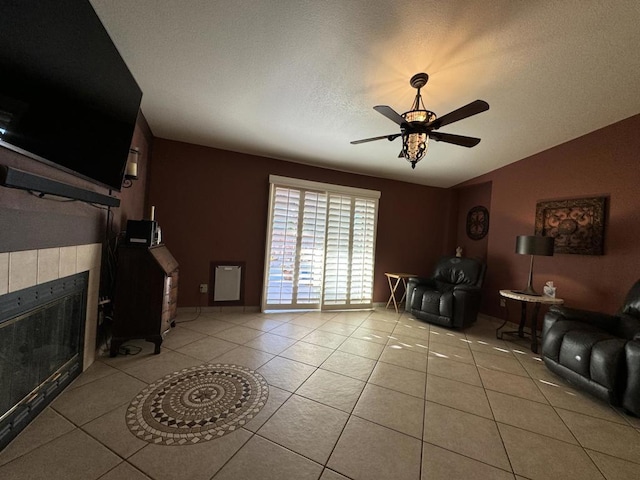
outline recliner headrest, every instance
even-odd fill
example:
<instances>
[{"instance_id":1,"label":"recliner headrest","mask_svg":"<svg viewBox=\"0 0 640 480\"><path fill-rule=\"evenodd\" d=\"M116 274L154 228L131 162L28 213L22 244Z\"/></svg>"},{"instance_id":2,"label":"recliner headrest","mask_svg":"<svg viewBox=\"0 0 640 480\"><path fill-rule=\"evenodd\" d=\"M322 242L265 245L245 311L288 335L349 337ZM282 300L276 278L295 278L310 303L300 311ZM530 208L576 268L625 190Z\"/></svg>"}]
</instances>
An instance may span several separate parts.
<instances>
[{"instance_id":1,"label":"recliner headrest","mask_svg":"<svg viewBox=\"0 0 640 480\"><path fill-rule=\"evenodd\" d=\"M436 266L433 276L434 280L456 285L475 285L480 281L483 270L483 265L477 261L469 258L451 257L442 257Z\"/></svg>"}]
</instances>

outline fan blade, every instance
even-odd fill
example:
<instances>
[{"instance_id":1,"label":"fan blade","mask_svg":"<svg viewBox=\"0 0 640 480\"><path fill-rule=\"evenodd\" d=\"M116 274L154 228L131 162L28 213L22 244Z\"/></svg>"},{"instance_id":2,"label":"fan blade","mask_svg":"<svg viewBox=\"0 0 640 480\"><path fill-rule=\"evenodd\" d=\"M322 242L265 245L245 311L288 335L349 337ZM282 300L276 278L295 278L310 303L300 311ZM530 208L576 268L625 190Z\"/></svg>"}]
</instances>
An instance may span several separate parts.
<instances>
[{"instance_id":1,"label":"fan blade","mask_svg":"<svg viewBox=\"0 0 640 480\"><path fill-rule=\"evenodd\" d=\"M389 134L391 135L387 135L363 139L349 142L352 144L358 144L384 139L388 139L389 141L393 141L393 140L401 135L402 134Z\"/></svg>"},{"instance_id":2,"label":"fan blade","mask_svg":"<svg viewBox=\"0 0 640 480\"><path fill-rule=\"evenodd\" d=\"M469 117L485 111L489 109L488 103L482 100L476 100L433 121L426 125L428 127L434 129L438 129L443 126Z\"/></svg>"},{"instance_id":3,"label":"fan blade","mask_svg":"<svg viewBox=\"0 0 640 480\"><path fill-rule=\"evenodd\" d=\"M470 148L475 146L482 140L478 138L458 135L437 132L433 132L429 132L429 137L436 141L440 141Z\"/></svg>"},{"instance_id":4,"label":"fan blade","mask_svg":"<svg viewBox=\"0 0 640 480\"><path fill-rule=\"evenodd\" d=\"M380 105L372 107L378 112L399 125L406 124L406 120L403 117L390 107L385 105Z\"/></svg>"}]
</instances>

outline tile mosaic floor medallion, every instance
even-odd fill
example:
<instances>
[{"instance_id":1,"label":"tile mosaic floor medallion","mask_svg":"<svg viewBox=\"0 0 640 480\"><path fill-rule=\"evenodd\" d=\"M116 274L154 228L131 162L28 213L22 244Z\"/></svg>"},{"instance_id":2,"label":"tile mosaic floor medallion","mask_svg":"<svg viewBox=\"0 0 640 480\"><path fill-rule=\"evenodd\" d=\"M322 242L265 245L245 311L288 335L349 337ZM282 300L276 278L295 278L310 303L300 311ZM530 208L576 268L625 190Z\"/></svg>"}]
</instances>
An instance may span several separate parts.
<instances>
[{"instance_id":1,"label":"tile mosaic floor medallion","mask_svg":"<svg viewBox=\"0 0 640 480\"><path fill-rule=\"evenodd\" d=\"M175 372L148 386L137 395L127 409L126 420L129 430L139 438L153 444L168 445L189 445L211 440L238 429L252 419L264 406L268 397L268 384L260 374L241 366L225 364L205 364Z\"/></svg>"}]
</instances>

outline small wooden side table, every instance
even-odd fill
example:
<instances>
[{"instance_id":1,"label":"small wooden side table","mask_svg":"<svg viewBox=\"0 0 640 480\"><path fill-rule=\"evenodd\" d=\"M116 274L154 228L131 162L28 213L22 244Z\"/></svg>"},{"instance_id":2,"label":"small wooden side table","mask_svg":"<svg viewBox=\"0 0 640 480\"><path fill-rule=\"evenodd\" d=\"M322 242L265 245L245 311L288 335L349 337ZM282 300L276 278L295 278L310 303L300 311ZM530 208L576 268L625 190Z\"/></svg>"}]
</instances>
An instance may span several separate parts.
<instances>
[{"instance_id":1,"label":"small wooden side table","mask_svg":"<svg viewBox=\"0 0 640 480\"><path fill-rule=\"evenodd\" d=\"M539 296L529 295L510 290L500 290L499 293L502 298L515 300L521 302L521 316L518 331L509 331L499 332L509 320L507 314L504 322L496 331L496 338L502 339L503 334L517 334L520 338L524 338L525 333L524 328L526 321L526 309L527 303L533 303L534 307L531 319L531 331L530 335L532 340L531 347L532 352L538 353L537 318L541 304L554 305L564 304L564 300L559 298L551 297L543 295Z\"/></svg>"},{"instance_id":2,"label":"small wooden side table","mask_svg":"<svg viewBox=\"0 0 640 480\"><path fill-rule=\"evenodd\" d=\"M393 302L396 313L398 313L398 306L405 300L406 296L406 280L411 277L416 277L416 274L404 273L389 273L385 272L388 282L390 290L390 296L385 308L389 308L390 303ZM396 292L401 282L404 289L402 296L399 301L396 298Z\"/></svg>"}]
</instances>

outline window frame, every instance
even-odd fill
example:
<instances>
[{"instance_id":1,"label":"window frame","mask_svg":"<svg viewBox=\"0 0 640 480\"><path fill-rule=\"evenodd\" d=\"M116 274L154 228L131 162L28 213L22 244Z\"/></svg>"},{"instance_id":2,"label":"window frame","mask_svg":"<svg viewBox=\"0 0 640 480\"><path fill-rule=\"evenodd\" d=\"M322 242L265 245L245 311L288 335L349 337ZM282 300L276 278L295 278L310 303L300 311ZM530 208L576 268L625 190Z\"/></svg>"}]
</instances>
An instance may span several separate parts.
<instances>
[{"instance_id":1,"label":"window frame","mask_svg":"<svg viewBox=\"0 0 640 480\"><path fill-rule=\"evenodd\" d=\"M274 311L286 309L303 310L367 309L373 307L373 292L375 272L375 256L379 202L381 195L380 191L340 185L324 183L275 175L269 175L269 183L270 181L264 268L261 307L262 311ZM352 264L353 238L353 230L354 222L353 209L356 199L374 201L373 232L372 255L371 287L372 297L370 303L364 304L324 305L325 282L324 273L322 282L320 303L316 309L315 303L308 306L300 305L282 307L281 305L267 304L267 293L269 281L271 258L271 251L273 232L275 192L278 187L323 193L327 195L327 217L329 212L329 196L334 195L350 196L352 203L351 230L349 249L350 253L349 270L351 271ZM328 231L328 224L325 224L325 241L323 265L323 273L326 266L326 254ZM296 281L293 287L295 292L298 286ZM349 293L352 288L349 283ZM295 297L291 300L295 303ZM300 252L296 252L298 257Z\"/></svg>"}]
</instances>

